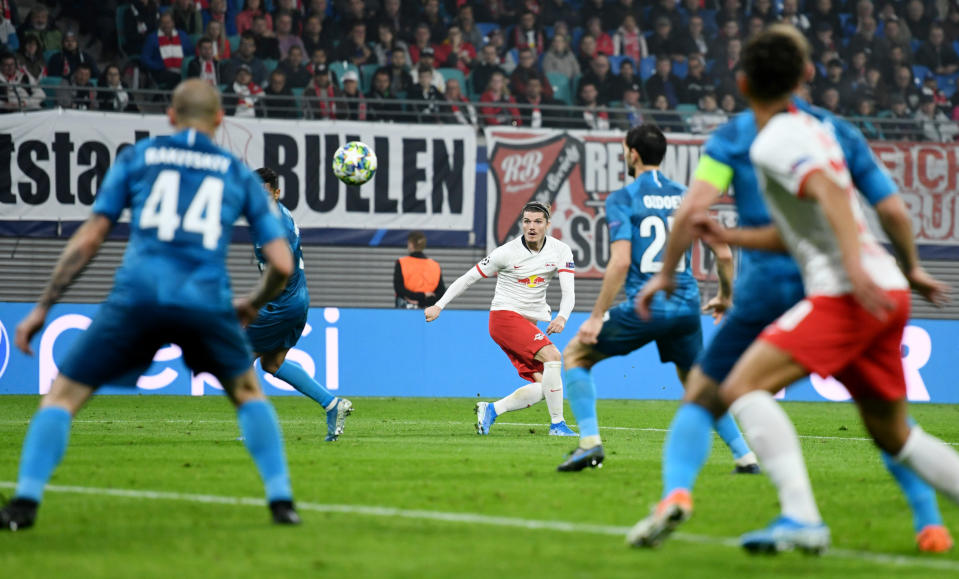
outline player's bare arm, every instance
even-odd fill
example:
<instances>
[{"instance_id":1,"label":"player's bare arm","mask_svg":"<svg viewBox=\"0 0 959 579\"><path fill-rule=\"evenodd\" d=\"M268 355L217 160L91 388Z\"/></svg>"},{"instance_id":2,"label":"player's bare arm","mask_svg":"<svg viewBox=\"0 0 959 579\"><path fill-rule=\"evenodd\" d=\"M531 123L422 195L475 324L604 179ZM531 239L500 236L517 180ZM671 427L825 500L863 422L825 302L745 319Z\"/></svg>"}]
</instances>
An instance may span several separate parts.
<instances>
[{"instance_id":1,"label":"player's bare arm","mask_svg":"<svg viewBox=\"0 0 959 579\"><path fill-rule=\"evenodd\" d=\"M663 256L661 271L648 281L636 296L635 301L636 312L644 319L650 318L649 305L657 292L664 291L671 294L675 287L675 270L693 240L690 224L696 215L704 214L722 192L714 184L702 179L695 179L685 195L681 204L674 214L673 226L668 234Z\"/></svg>"},{"instance_id":2,"label":"player's bare arm","mask_svg":"<svg viewBox=\"0 0 959 579\"><path fill-rule=\"evenodd\" d=\"M561 287L562 295L559 312L556 317L548 325L546 331L547 335L562 332L575 304L574 279L574 273L571 271L559 271L558 276Z\"/></svg>"},{"instance_id":3,"label":"player's bare arm","mask_svg":"<svg viewBox=\"0 0 959 579\"><path fill-rule=\"evenodd\" d=\"M710 299L703 308L703 313L711 314L715 323L719 323L727 310L731 307L732 301L733 259L732 251L727 243L714 243L704 240L708 248L712 251L716 258L716 264L718 283L717 295Z\"/></svg>"},{"instance_id":4,"label":"player's bare arm","mask_svg":"<svg viewBox=\"0 0 959 579\"><path fill-rule=\"evenodd\" d=\"M883 200L875 206L881 225L892 244L900 266L911 286L915 290L927 300L937 306L942 306L949 302L949 285L938 280L929 274L921 265L918 257L918 253L914 240L911 221L906 208L900 196L892 195Z\"/></svg>"},{"instance_id":5,"label":"player's bare arm","mask_svg":"<svg viewBox=\"0 0 959 579\"><path fill-rule=\"evenodd\" d=\"M439 301L435 304L425 309L424 314L427 322L431 322L438 318L442 310L454 299L482 277L477 266L470 269L452 283Z\"/></svg>"},{"instance_id":6,"label":"player's bare arm","mask_svg":"<svg viewBox=\"0 0 959 579\"><path fill-rule=\"evenodd\" d=\"M694 235L708 244L719 243L745 248L769 251L784 252L789 250L783 241L778 230L774 224L760 227L742 228L724 228L706 214L695 216L691 221L691 227Z\"/></svg>"},{"instance_id":7,"label":"player's bare arm","mask_svg":"<svg viewBox=\"0 0 959 579\"><path fill-rule=\"evenodd\" d=\"M818 170L806 179L801 194L808 199L818 202L836 237L843 259L843 264L853 288L852 294L860 304L877 318L884 319L889 311L895 309L895 304L879 286L872 280L861 264L859 235L848 193L822 172Z\"/></svg>"},{"instance_id":8,"label":"player's bare arm","mask_svg":"<svg viewBox=\"0 0 959 579\"><path fill-rule=\"evenodd\" d=\"M610 243L610 258L604 274L600 292L597 298L590 316L580 327L577 333L578 340L585 344L597 344L597 337L602 329L605 312L609 310L624 285L631 262L632 243L628 240L618 240Z\"/></svg>"},{"instance_id":9,"label":"player's bare arm","mask_svg":"<svg viewBox=\"0 0 959 579\"><path fill-rule=\"evenodd\" d=\"M288 242L284 239L275 239L263 246L262 251L264 257L269 264L259 282L252 292L246 296L238 298L234 301L234 307L243 325L247 325L256 319L259 309L272 299L281 293L293 271L294 264L291 251Z\"/></svg>"},{"instance_id":10,"label":"player's bare arm","mask_svg":"<svg viewBox=\"0 0 959 579\"><path fill-rule=\"evenodd\" d=\"M43 326L49 308L58 301L65 291L96 254L113 225L110 219L100 214L94 214L79 228L71 238L61 255L41 298L32 311L17 326L15 337L16 346L25 353L32 355L30 340Z\"/></svg>"}]
</instances>

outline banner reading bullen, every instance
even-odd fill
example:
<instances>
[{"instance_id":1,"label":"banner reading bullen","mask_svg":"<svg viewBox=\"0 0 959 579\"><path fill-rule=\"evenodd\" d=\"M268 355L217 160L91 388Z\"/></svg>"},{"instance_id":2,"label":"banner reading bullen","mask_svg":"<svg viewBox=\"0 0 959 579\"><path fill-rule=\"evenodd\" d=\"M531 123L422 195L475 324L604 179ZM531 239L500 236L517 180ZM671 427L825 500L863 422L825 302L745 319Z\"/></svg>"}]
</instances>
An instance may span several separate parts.
<instances>
[{"instance_id":1,"label":"banner reading bullen","mask_svg":"<svg viewBox=\"0 0 959 579\"><path fill-rule=\"evenodd\" d=\"M279 173L283 199L301 228L416 229L473 230L475 205L476 135L471 127L256 119L226 118L214 140L253 167L269 166ZM102 179L118 153L140 139L173 133L165 115L146 116L60 110L0 116L0 219L35 221L85 220ZM378 171L372 182L361 187L347 187L332 174L331 157L340 144L356 140L369 144L378 156Z\"/></svg>"}]
</instances>

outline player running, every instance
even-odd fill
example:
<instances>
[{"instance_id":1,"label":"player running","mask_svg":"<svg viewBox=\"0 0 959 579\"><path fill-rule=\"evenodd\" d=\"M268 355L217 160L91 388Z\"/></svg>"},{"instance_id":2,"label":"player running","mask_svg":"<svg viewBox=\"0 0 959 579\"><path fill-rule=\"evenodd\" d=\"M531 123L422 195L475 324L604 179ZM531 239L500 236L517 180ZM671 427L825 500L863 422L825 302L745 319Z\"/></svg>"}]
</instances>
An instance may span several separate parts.
<instances>
[{"instance_id":1,"label":"player running","mask_svg":"<svg viewBox=\"0 0 959 579\"><path fill-rule=\"evenodd\" d=\"M327 420L326 442L335 441L343 432L346 417L352 413L352 404L350 400L336 397L309 375L300 365L286 359L286 355L299 339L307 321L310 300L305 277L299 231L289 210L279 202L281 191L278 187L278 175L268 167L256 170L278 210L294 257L294 271L282 293L260 310L256 320L247 327L247 334L254 352L254 358L259 358L262 369L289 384L325 408ZM267 266L260 246L255 245L255 254L261 271Z\"/></svg>"},{"instance_id":2,"label":"player running","mask_svg":"<svg viewBox=\"0 0 959 579\"><path fill-rule=\"evenodd\" d=\"M691 489L710 452L713 411L718 411L718 384L726 378L735 362L763 329L804 297L803 282L796 264L788 254L748 249L741 251L740 272L734 291L734 304L719 331L701 355L687 380L684 402L674 418L665 443L663 465L663 498L650 514L632 529L626 539L635 546L656 546L692 514ZM691 242L691 223L703 217L718 195L732 185L741 227L735 244L748 245L749 238L770 227L770 218L760 193L758 180L749 157L749 149L757 133L754 115L747 110L711 135L696 171L694 181L675 217L675 223L665 247L663 270L646 284L635 301L642 314L656 292L674 287L672 271ZM845 154L854 184L876 210L884 230L895 248L902 269L913 287L932 302L941 301L946 287L927 274L919 264L911 230L911 220L887 173L880 167L861 134L849 124L795 98L793 104L830 124ZM948 551L953 542L941 519L934 491L909 469L893 461L888 454L882 453L883 462L903 491L912 511L919 550L930 552Z\"/></svg>"},{"instance_id":3,"label":"player running","mask_svg":"<svg viewBox=\"0 0 959 579\"><path fill-rule=\"evenodd\" d=\"M453 283L439 301L425 310L426 322L433 322L449 303L479 279L497 275L497 283L491 306L489 325L490 335L509 357L521 377L532 383L518 389L508 396L493 403L481 402L476 404L478 434L487 435L496 418L503 413L530 407L545 398L551 421L549 436L577 436L566 424L563 415L563 390L560 353L546 335L562 331L574 306L574 275L575 267L571 250L566 244L548 235L550 219L549 207L535 200L524 206L522 214L522 235L498 248ZM557 317L550 322L550 308L546 300L546 290L552 278L558 275L562 291L560 309ZM545 334L535 325L537 321L549 321Z\"/></svg>"},{"instance_id":4,"label":"player running","mask_svg":"<svg viewBox=\"0 0 959 579\"><path fill-rule=\"evenodd\" d=\"M192 79L177 86L168 115L176 134L143 140L122 152L106 175L93 204L93 215L78 229L63 252L39 303L17 327L15 341L19 349L31 355L30 339L42 328L49 309L95 254L125 207L132 209L130 239L113 288L86 331L73 344L51 388L31 422L23 446L15 497L0 510L0 529L16 530L32 526L47 482L66 450L72 418L102 384L131 384L149 366L156 351L168 342L178 344L188 367L195 372L209 372L218 379L235 407L245 443L260 472L274 523L298 524L280 429L275 412L263 394L251 364L251 351L240 323L252 321L259 309L282 290L294 266L282 227L257 177L239 160L211 140L223 117L218 93L206 83ZM255 292L232 303L226 259L233 223L244 215L268 265Z\"/></svg>"},{"instance_id":5,"label":"player running","mask_svg":"<svg viewBox=\"0 0 959 579\"><path fill-rule=\"evenodd\" d=\"M579 445L559 467L558 471L578 471L584 468L601 466L604 455L596 414L596 392L590 371L594 364L611 356L626 355L652 341L656 342L662 363L673 362L682 383L702 348L699 287L691 272L689 251L678 266L676 291L670 296L658 295L652 306L653 318L644 322L635 312L632 300L644 283L662 268L661 250L675 210L687 188L666 178L658 168L667 151L667 141L662 132L653 125L640 125L629 130L623 144L628 174L636 179L631 184L611 194L606 201L606 215L610 233L610 258L592 314L563 351L567 374L567 394L580 431ZM736 463L735 473L759 473L759 467L732 418L727 414L716 422L716 430L733 452ZM729 303L732 257L728 246L721 244L714 248L720 280L720 292L706 307L722 312ZM611 308L625 282L627 300Z\"/></svg>"},{"instance_id":6,"label":"player running","mask_svg":"<svg viewBox=\"0 0 959 579\"><path fill-rule=\"evenodd\" d=\"M754 37L744 52L740 88L749 101L759 131L749 154L764 183L763 194L779 233L754 240L756 248L779 249L785 245L798 263L808 296L766 328L746 351L721 386L721 402L738 418L779 492L783 514L765 529L743 535L741 543L747 550L773 552L792 548L821 553L831 539L814 499L795 428L772 395L810 373L836 376L848 389L858 407L864 423L877 445L913 470L955 502L959 502L959 453L908 422L905 378L899 351L910 308L909 282L868 229L841 147L823 122L793 107L789 96L803 78L806 51L804 42L775 28Z\"/></svg>"}]
</instances>

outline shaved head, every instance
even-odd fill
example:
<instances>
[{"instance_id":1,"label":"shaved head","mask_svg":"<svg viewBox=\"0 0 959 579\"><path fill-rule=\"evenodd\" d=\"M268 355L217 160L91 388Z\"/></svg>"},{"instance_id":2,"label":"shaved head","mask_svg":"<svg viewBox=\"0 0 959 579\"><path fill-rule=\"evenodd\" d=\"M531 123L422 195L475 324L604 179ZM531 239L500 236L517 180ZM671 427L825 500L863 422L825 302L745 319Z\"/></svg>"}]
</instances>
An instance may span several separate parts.
<instances>
[{"instance_id":1,"label":"shaved head","mask_svg":"<svg viewBox=\"0 0 959 579\"><path fill-rule=\"evenodd\" d=\"M220 96L217 90L208 83L200 79L190 79L180 83L174 91L171 106L168 110L168 115L172 123L179 128L195 128L212 136L222 119L222 111L220 103Z\"/></svg>"}]
</instances>

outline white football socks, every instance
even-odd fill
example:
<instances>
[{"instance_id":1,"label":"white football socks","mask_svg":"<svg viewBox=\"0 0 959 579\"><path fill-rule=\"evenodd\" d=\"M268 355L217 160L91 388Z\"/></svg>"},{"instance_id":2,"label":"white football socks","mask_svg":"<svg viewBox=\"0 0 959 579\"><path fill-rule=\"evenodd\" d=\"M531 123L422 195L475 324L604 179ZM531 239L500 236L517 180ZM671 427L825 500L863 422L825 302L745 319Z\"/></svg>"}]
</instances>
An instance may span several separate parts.
<instances>
[{"instance_id":1,"label":"white football socks","mask_svg":"<svg viewBox=\"0 0 959 579\"><path fill-rule=\"evenodd\" d=\"M543 397L545 397L552 424L563 422L563 395L562 372L562 361L546 361L544 365L542 384L542 391Z\"/></svg>"},{"instance_id":2,"label":"white football socks","mask_svg":"<svg viewBox=\"0 0 959 579\"><path fill-rule=\"evenodd\" d=\"M768 392L757 390L742 396L731 405L730 411L738 422L748 443L760 460L763 467L778 490L783 515L806 524L819 524L822 520L812 490L795 428L784 411Z\"/></svg>"},{"instance_id":3,"label":"white football socks","mask_svg":"<svg viewBox=\"0 0 959 579\"><path fill-rule=\"evenodd\" d=\"M953 501L959 503L959 454L940 440L926 433L918 426L912 426L909 437L900 452L895 459L909 467L932 486L949 497Z\"/></svg>"},{"instance_id":4,"label":"white football socks","mask_svg":"<svg viewBox=\"0 0 959 579\"><path fill-rule=\"evenodd\" d=\"M503 413L527 408L539 402L543 399L543 389L541 383L531 383L517 389L511 394L497 401L493 405L494 409L497 415L503 414Z\"/></svg>"}]
</instances>

